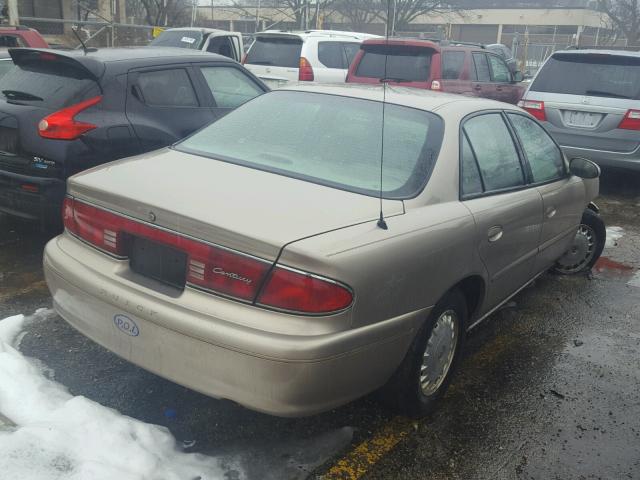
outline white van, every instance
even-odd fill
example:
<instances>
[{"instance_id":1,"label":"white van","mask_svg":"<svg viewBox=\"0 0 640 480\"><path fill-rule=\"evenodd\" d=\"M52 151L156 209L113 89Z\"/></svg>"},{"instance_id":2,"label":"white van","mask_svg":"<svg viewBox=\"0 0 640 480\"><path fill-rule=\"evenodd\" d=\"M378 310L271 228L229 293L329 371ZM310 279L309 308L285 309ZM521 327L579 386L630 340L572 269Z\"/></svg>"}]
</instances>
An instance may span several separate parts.
<instances>
[{"instance_id":1,"label":"white van","mask_svg":"<svg viewBox=\"0 0 640 480\"><path fill-rule=\"evenodd\" d=\"M366 39L381 37L364 33L324 30L292 31L268 30L256 34L255 39L243 62L248 69L272 88L278 88L291 82L304 81L313 81L325 83L344 83L350 63L360 48L360 43Z\"/></svg>"},{"instance_id":2,"label":"white van","mask_svg":"<svg viewBox=\"0 0 640 480\"><path fill-rule=\"evenodd\" d=\"M242 33L208 28L194 28L187 27L183 28L172 28L164 30L161 34L152 41L149 46L160 47L175 47L200 50L225 56L240 62L243 54L243 42Z\"/></svg>"}]
</instances>

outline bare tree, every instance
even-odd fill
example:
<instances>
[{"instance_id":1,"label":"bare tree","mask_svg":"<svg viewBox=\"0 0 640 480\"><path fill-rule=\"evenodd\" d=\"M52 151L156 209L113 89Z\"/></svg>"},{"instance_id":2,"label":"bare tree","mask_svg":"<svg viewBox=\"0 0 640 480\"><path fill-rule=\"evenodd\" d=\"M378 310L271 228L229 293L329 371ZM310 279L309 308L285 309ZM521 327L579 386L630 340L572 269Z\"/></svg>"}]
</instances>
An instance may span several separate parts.
<instances>
[{"instance_id":1,"label":"bare tree","mask_svg":"<svg viewBox=\"0 0 640 480\"><path fill-rule=\"evenodd\" d=\"M638 0L598 0L598 4L599 10L608 15L612 28L624 34L628 45L638 46L640 42L640 6Z\"/></svg>"},{"instance_id":2,"label":"bare tree","mask_svg":"<svg viewBox=\"0 0 640 480\"><path fill-rule=\"evenodd\" d=\"M374 6L372 0L338 0L335 4L335 9L355 30L360 31L365 30L367 26L377 19L379 13L377 8L373 8Z\"/></svg>"},{"instance_id":3,"label":"bare tree","mask_svg":"<svg viewBox=\"0 0 640 480\"><path fill-rule=\"evenodd\" d=\"M127 11L134 12L134 15L139 16L149 25L160 26L172 26L187 25L190 17L190 12L193 4L192 0L127 0Z\"/></svg>"}]
</instances>

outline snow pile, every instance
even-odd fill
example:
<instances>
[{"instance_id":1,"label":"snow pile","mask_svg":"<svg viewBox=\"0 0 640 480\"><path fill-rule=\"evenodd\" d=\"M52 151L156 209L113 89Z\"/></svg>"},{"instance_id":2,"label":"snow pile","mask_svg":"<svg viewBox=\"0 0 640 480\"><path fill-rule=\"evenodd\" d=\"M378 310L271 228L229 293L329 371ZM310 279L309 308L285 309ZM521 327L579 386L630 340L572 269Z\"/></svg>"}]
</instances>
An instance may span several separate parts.
<instances>
[{"instance_id":1,"label":"snow pile","mask_svg":"<svg viewBox=\"0 0 640 480\"><path fill-rule=\"evenodd\" d=\"M30 317L19 315L0 320L0 412L18 425L12 428L0 430L0 478L27 480L113 480L207 480L225 477L217 459L198 454L186 454L177 449L175 439L166 428L144 423L119 413L81 396L72 396L63 386L44 377L34 362L29 361L13 346L25 323ZM52 312L40 309L33 318L45 318Z\"/></svg>"},{"instance_id":2,"label":"snow pile","mask_svg":"<svg viewBox=\"0 0 640 480\"><path fill-rule=\"evenodd\" d=\"M618 245L617 241L624 236L624 231L621 227L617 226L607 226L606 229L606 235L605 248L610 248Z\"/></svg>"}]
</instances>

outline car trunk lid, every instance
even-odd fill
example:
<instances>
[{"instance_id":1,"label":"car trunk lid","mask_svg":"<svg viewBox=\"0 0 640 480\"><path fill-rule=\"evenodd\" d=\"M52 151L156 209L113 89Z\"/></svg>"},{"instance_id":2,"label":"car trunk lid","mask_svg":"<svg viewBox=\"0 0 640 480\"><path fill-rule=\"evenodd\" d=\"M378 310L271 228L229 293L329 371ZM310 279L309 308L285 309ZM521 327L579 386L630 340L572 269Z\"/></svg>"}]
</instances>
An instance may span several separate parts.
<instances>
[{"instance_id":1,"label":"car trunk lid","mask_svg":"<svg viewBox=\"0 0 640 480\"><path fill-rule=\"evenodd\" d=\"M268 34L257 36L246 57L244 63L249 70L264 81L270 88L277 88L299 80L299 70L303 41L299 36L287 34Z\"/></svg>"},{"instance_id":2,"label":"car trunk lid","mask_svg":"<svg viewBox=\"0 0 640 480\"><path fill-rule=\"evenodd\" d=\"M640 145L636 132L619 128L621 122L630 109L640 109L640 57L616 54L611 52L580 53L576 52L561 52L553 55L545 64L535 79L526 95L526 100L543 101L546 120L558 129L558 140L562 145L591 148L596 138L600 149L611 151L633 151Z\"/></svg>"},{"instance_id":3,"label":"car trunk lid","mask_svg":"<svg viewBox=\"0 0 640 480\"><path fill-rule=\"evenodd\" d=\"M359 223L376 220L379 214L379 199L284 176L168 149L98 167L76 175L69 180L68 191L72 196L144 222L269 260L277 258L281 248L289 242ZM383 200L385 217L404 213L402 200ZM153 171L153 183L145 182Z\"/></svg>"}]
</instances>

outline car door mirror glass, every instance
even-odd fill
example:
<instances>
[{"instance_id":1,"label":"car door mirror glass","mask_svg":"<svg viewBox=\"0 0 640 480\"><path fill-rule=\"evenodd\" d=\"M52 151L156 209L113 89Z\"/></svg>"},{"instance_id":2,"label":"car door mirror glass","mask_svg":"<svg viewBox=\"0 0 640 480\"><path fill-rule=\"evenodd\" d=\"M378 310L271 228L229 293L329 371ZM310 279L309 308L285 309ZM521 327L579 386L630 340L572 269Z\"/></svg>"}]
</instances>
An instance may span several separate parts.
<instances>
[{"instance_id":1,"label":"car door mirror glass","mask_svg":"<svg viewBox=\"0 0 640 480\"><path fill-rule=\"evenodd\" d=\"M521 82L524 80L524 76L522 72L518 71L517 71L512 74L513 81L514 83Z\"/></svg>"},{"instance_id":2,"label":"car door mirror glass","mask_svg":"<svg viewBox=\"0 0 640 480\"><path fill-rule=\"evenodd\" d=\"M598 178L600 175L600 167L592 161L581 157L577 157L570 160L570 171L572 174L584 179L589 179Z\"/></svg>"}]
</instances>

